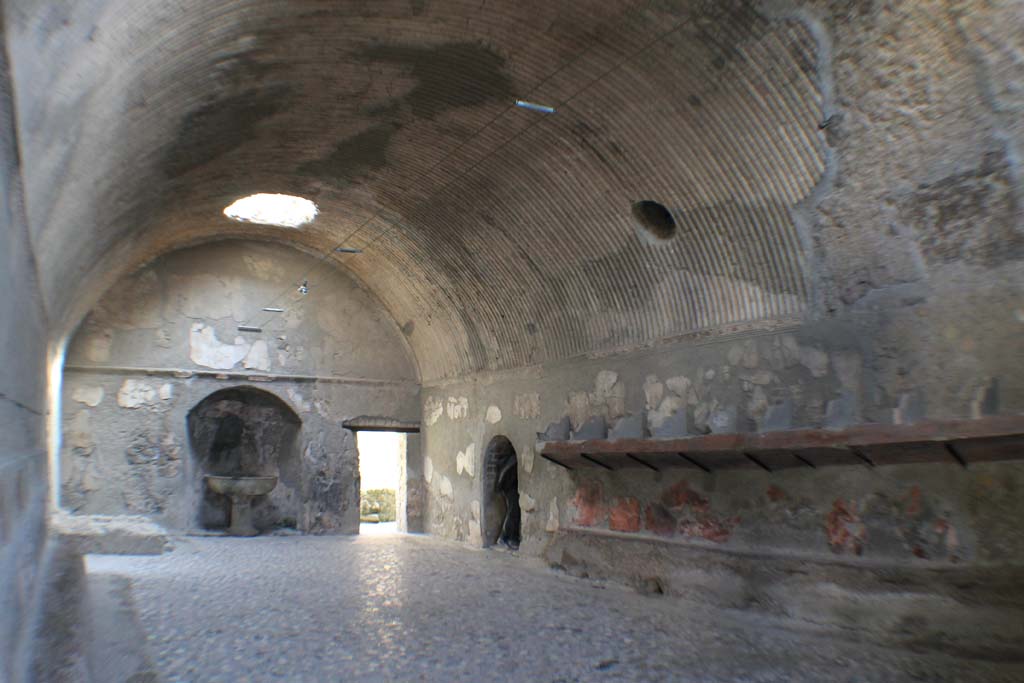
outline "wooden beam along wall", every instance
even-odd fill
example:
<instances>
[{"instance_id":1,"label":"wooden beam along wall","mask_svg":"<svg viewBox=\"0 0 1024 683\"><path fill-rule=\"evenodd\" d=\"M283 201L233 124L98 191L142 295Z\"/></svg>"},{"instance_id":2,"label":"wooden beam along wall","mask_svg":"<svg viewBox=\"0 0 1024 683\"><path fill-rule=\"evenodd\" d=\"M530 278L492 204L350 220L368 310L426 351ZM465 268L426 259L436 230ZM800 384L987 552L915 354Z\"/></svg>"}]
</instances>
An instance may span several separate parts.
<instances>
[{"instance_id":1,"label":"wooden beam along wall","mask_svg":"<svg viewBox=\"0 0 1024 683\"><path fill-rule=\"evenodd\" d=\"M749 468L772 472L783 469L857 465L872 467L899 464L944 462L965 467L978 462L1024 459L1024 416L1014 415L955 421L931 421L905 425L866 424L842 430L806 429L759 433L716 434L675 439L635 439L543 442L539 450L543 458L568 469L602 469L606 470L645 469L658 471L674 468L698 469L707 472L723 469Z\"/></svg>"}]
</instances>

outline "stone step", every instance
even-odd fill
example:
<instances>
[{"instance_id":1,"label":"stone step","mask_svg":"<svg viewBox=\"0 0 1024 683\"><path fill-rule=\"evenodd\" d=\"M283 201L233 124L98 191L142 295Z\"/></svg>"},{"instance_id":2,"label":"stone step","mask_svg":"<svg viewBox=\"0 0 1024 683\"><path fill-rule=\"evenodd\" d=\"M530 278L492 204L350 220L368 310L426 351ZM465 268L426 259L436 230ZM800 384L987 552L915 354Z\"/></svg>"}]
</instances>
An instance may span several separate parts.
<instances>
[{"instance_id":1,"label":"stone step","mask_svg":"<svg viewBox=\"0 0 1024 683\"><path fill-rule=\"evenodd\" d=\"M60 512L51 515L50 522L52 531L63 539L66 543L80 554L153 555L161 554L170 548L167 531L146 517L137 516L74 515Z\"/></svg>"}]
</instances>

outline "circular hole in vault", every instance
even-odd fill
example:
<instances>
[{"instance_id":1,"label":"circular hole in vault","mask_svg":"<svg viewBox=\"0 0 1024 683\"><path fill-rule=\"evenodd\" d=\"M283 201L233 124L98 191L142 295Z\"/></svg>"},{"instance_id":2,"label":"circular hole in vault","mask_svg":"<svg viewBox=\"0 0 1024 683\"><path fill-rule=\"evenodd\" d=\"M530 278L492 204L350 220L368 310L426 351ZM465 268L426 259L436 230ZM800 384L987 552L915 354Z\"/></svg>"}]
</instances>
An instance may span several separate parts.
<instances>
[{"instance_id":1,"label":"circular hole in vault","mask_svg":"<svg viewBox=\"0 0 1024 683\"><path fill-rule=\"evenodd\" d=\"M676 223L670 211L661 203L651 200L640 200L632 204L632 213L634 217L645 230L654 237L661 240L668 240L676 234Z\"/></svg>"},{"instance_id":2,"label":"circular hole in vault","mask_svg":"<svg viewBox=\"0 0 1024 683\"><path fill-rule=\"evenodd\" d=\"M314 203L306 199L290 195L259 193L239 199L224 209L223 214L236 221L289 228L297 228L311 222L317 217L318 209Z\"/></svg>"}]
</instances>

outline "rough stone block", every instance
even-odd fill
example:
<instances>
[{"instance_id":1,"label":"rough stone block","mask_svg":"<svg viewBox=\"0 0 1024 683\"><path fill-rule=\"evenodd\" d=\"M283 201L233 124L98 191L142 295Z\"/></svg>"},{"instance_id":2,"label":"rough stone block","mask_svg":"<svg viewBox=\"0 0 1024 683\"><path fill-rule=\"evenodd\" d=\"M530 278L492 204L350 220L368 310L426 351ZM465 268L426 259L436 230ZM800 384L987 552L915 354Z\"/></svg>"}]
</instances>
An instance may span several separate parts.
<instances>
[{"instance_id":1,"label":"rough stone block","mask_svg":"<svg viewBox=\"0 0 1024 683\"><path fill-rule=\"evenodd\" d=\"M608 433L607 426L604 416L592 416L583 423L578 431L573 432L570 438L572 440L588 440L603 439L607 438Z\"/></svg>"},{"instance_id":2,"label":"rough stone block","mask_svg":"<svg viewBox=\"0 0 1024 683\"><path fill-rule=\"evenodd\" d=\"M564 441L569 439L571 428L571 422L569 416L564 416L560 421L550 423L545 431L536 433L538 441Z\"/></svg>"},{"instance_id":3,"label":"rough stone block","mask_svg":"<svg viewBox=\"0 0 1024 683\"><path fill-rule=\"evenodd\" d=\"M734 433L737 429L738 420L736 407L732 406L717 410L711 413L708 420L708 425L713 433Z\"/></svg>"},{"instance_id":4,"label":"rough stone block","mask_svg":"<svg viewBox=\"0 0 1024 683\"><path fill-rule=\"evenodd\" d=\"M917 391L900 394L897 406L893 411L893 424L910 424L922 420L926 415L926 406L924 397Z\"/></svg>"},{"instance_id":5,"label":"rough stone block","mask_svg":"<svg viewBox=\"0 0 1024 683\"><path fill-rule=\"evenodd\" d=\"M655 438L681 438L687 436L688 432L688 423L685 410L680 410L664 419L660 425L651 429L651 435Z\"/></svg>"},{"instance_id":6,"label":"rough stone block","mask_svg":"<svg viewBox=\"0 0 1024 683\"><path fill-rule=\"evenodd\" d=\"M778 431L791 429L793 420L793 403L791 399L787 398L780 402L772 404L768 407L760 426L760 431Z\"/></svg>"},{"instance_id":7,"label":"rough stone block","mask_svg":"<svg viewBox=\"0 0 1024 683\"><path fill-rule=\"evenodd\" d=\"M826 408L825 421L826 428L833 429L839 429L847 427L853 424L857 421L857 400L855 395L849 391L843 390L838 398L829 401Z\"/></svg>"},{"instance_id":8,"label":"rough stone block","mask_svg":"<svg viewBox=\"0 0 1024 683\"><path fill-rule=\"evenodd\" d=\"M639 439L645 437L646 420L644 412L638 414L624 417L619 419L609 431L608 438L613 440L618 439Z\"/></svg>"}]
</instances>

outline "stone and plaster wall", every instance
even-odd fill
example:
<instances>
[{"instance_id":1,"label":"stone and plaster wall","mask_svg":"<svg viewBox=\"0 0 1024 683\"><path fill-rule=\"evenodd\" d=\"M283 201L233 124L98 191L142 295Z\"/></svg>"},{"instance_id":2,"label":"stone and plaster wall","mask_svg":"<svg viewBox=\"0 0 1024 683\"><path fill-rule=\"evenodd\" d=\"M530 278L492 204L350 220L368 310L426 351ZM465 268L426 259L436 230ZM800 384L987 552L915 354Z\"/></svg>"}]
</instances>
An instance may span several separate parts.
<instances>
[{"instance_id":1,"label":"stone and plaster wall","mask_svg":"<svg viewBox=\"0 0 1024 683\"><path fill-rule=\"evenodd\" d=\"M650 432L663 435L776 430L792 427L836 428L861 423L903 424L928 419L1024 413L1024 366L1020 340L1024 327L1024 244L1021 171L1023 92L1019 30L1020 3L809 3L794 16L811 17L823 56L815 71L829 102L821 125L827 139L828 170L812 194L793 211L807 255L810 309L798 324L731 325L645 348L634 347L504 372L472 374L461 380L425 382L423 398L428 530L476 545L481 539L481 451L496 433L510 437L519 452L524 551L579 572L638 580L651 576L660 591L675 576L674 592L702 583L707 593L730 594L727 582L763 563L803 557L811 567L995 568L1018 573L1024 562L1024 539L1016 525L1024 510L1016 493L1024 483L1024 464L928 465L775 472L756 469L706 474L698 470L571 473L534 455L537 433L568 417L569 428L599 436L621 418L645 418ZM738 557L729 571L714 579L713 558Z\"/></svg>"},{"instance_id":2,"label":"stone and plaster wall","mask_svg":"<svg viewBox=\"0 0 1024 683\"><path fill-rule=\"evenodd\" d=\"M175 529L195 528L199 509L197 485L201 480L186 424L189 411L213 392L242 385L270 393L289 407L301 421L296 447L299 473L281 484L281 504L291 511L286 522L306 531L356 532L358 525L358 463L354 433L342 427L343 420L364 414L415 422L419 411L417 370L400 331L375 300L349 278L325 265L311 282L310 293L302 298L292 284L316 263L300 253L271 243L226 241L169 253L116 284L83 322L69 346L66 361L61 462L62 506L76 513L145 514ZM257 324L269 319L261 334L237 332L239 323ZM279 316L259 310L276 299L286 312Z\"/></svg>"},{"instance_id":3,"label":"stone and plaster wall","mask_svg":"<svg viewBox=\"0 0 1024 683\"><path fill-rule=\"evenodd\" d=\"M619 532L716 548L892 561L1024 563L1024 539L1007 525L1024 511L1012 492L1024 483L1024 464L1004 463L973 466L966 471L954 465L906 465L871 470L864 467L768 472L757 469L706 474L698 469L570 472L535 455L538 433L561 421L565 438L604 438L609 431L633 422L631 437L645 424L645 434L666 437L807 427L840 428L864 421L903 424L934 416L979 417L995 410L985 379L959 404L934 415L920 408L912 395L897 394L881 406L874 399L887 393L861 349L805 329L557 364L424 388L425 463L428 476L430 530L448 537L474 542L479 539L484 490L481 477L482 449L498 433L512 439L519 457L525 552L542 553L555 531L568 527ZM1023 412L1024 403L1002 404L1007 413Z\"/></svg>"},{"instance_id":4,"label":"stone and plaster wall","mask_svg":"<svg viewBox=\"0 0 1024 683\"><path fill-rule=\"evenodd\" d=\"M38 286L34 251L26 227L12 97L6 53L0 49L0 291L0 347L4 352L4 361L0 366L0 681L23 681L29 664L30 642L39 609L47 562L45 523L47 477L45 433L46 393L46 353L47 323ZM5 43L3 25L0 21L0 44Z\"/></svg>"}]
</instances>

